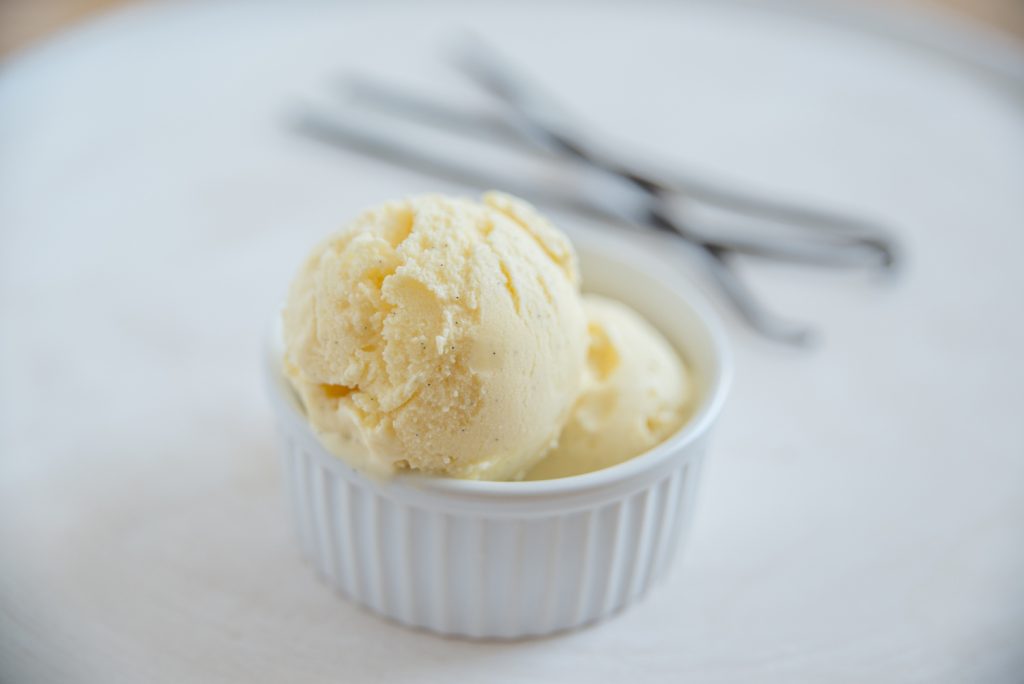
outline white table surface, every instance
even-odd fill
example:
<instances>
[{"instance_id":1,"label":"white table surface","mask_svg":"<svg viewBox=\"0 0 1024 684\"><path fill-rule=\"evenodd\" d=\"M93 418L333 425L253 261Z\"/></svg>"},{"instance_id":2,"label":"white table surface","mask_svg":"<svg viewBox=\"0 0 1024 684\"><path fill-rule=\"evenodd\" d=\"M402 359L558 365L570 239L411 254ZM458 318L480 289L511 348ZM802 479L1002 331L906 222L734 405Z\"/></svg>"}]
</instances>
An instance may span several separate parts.
<instances>
[{"instance_id":1,"label":"white table surface","mask_svg":"<svg viewBox=\"0 0 1024 684\"><path fill-rule=\"evenodd\" d=\"M621 681L710 682L1012 682L1024 678L1024 101L1003 82L895 42L741 4L492 6L459 14L447 6L391 6L385 12L330 4L186 3L141 7L105 18L21 56L0 75L0 681L125 682ZM666 582L635 609L581 633L515 644L468 643L407 631L352 607L320 585L299 558L286 523L258 360L262 334L300 257L316 239L366 205L407 193L459 187L293 138L280 124L294 98L328 88L335 74L354 67L406 83L432 84L455 98L474 97L436 58L436 48L456 25L474 26L564 94L589 121L635 146L718 177L869 214L898 226L910 256L901 279L883 284L861 276L768 266L744 269L773 306L821 325L825 343L806 354L758 341L730 318L738 366L733 396L718 432L690 545ZM662 249L660 257L688 267L678 250ZM589 229L565 217L569 231Z\"/></svg>"}]
</instances>

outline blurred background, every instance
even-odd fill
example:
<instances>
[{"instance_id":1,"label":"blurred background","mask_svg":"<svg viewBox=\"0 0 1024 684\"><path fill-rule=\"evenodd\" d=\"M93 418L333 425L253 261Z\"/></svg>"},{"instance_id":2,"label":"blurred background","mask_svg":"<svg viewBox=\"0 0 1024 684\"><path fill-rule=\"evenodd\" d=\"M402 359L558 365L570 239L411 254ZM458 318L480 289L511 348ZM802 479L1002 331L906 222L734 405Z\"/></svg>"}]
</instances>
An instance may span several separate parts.
<instances>
[{"instance_id":1,"label":"blurred background","mask_svg":"<svg viewBox=\"0 0 1024 684\"><path fill-rule=\"evenodd\" d=\"M24 48L62 28L67 27L95 15L124 5L137 4L145 0L1 0L0 5L0 57L5 56L19 49ZM945 10L963 18L1015 36L1024 41L1024 3L1019 0L872 0L892 4L918 5Z\"/></svg>"},{"instance_id":2,"label":"blurred background","mask_svg":"<svg viewBox=\"0 0 1024 684\"><path fill-rule=\"evenodd\" d=\"M904 0L837 3L808 0L379 3L93 0L0 0L0 684L14 668L35 674L10 682L367 681L961 682L1019 684L1024 667L1024 325L1020 302L1024 287L1024 3L1019 0ZM907 256L895 278L738 259L740 273L771 309L821 330L819 346L799 350L752 335L718 291L697 278L723 313L737 364L734 388L714 441L686 554L652 598L594 630L521 644L463 643L401 629L333 597L301 563L283 512L273 421L261 373L266 333L297 265L312 245L367 205L420 192L476 193L461 185L296 136L292 118L308 101L332 113L359 109L342 94L341 76L362 72L466 108L495 106L442 58L446 42L462 26L476 31L550 88L615 148L729 185L878 220L895 233ZM697 273L677 243L638 241L666 266ZM836 4L878 11L875 20L850 22L808 10ZM565 210L550 215L572 236L597 227ZM490 165L517 179L515 158ZM443 150L450 136L421 134ZM475 161L494 159L466 144Z\"/></svg>"}]
</instances>

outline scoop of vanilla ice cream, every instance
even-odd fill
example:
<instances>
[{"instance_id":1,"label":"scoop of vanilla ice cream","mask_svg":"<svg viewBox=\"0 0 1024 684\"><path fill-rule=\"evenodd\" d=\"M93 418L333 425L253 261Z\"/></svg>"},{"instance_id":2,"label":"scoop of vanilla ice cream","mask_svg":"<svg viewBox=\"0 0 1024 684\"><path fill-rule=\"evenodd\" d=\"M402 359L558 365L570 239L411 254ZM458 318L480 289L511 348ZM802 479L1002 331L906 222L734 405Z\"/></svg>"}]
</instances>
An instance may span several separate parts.
<instances>
[{"instance_id":1,"label":"scoop of vanilla ice cream","mask_svg":"<svg viewBox=\"0 0 1024 684\"><path fill-rule=\"evenodd\" d=\"M424 196L388 203L367 211L313 251L292 284L283 317L284 368L312 423L327 447L357 467L385 474L398 468L464 478L501 480L522 478L554 445L581 387L587 344L586 324L579 294L579 276L575 254L567 238L524 202L500 193L487 193L481 203L438 196Z\"/></svg>"},{"instance_id":2,"label":"scoop of vanilla ice cream","mask_svg":"<svg viewBox=\"0 0 1024 684\"><path fill-rule=\"evenodd\" d=\"M682 361L667 340L634 310L619 302L595 295L585 295L583 305L588 321L589 346L583 388L555 449L527 474L527 479L534 480L565 477L589 472L620 463L654 447L678 429L688 416L694 397L692 382Z\"/></svg>"}]
</instances>

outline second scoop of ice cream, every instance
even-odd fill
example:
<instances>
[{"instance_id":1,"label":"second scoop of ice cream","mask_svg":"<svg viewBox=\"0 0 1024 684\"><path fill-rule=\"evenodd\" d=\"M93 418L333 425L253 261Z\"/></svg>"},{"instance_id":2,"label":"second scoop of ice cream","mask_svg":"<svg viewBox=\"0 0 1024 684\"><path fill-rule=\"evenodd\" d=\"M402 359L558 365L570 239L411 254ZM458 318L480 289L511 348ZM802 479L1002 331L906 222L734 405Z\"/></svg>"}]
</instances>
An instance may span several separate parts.
<instances>
[{"instance_id":1,"label":"second scoop of ice cream","mask_svg":"<svg viewBox=\"0 0 1024 684\"><path fill-rule=\"evenodd\" d=\"M588 321L589 347L583 388L555 449L528 474L527 479L536 480L558 478L581 474L618 464L654 447L680 428L690 413L694 398L692 381L682 361L667 340L633 309L617 301L594 295L585 295L583 305Z\"/></svg>"}]
</instances>

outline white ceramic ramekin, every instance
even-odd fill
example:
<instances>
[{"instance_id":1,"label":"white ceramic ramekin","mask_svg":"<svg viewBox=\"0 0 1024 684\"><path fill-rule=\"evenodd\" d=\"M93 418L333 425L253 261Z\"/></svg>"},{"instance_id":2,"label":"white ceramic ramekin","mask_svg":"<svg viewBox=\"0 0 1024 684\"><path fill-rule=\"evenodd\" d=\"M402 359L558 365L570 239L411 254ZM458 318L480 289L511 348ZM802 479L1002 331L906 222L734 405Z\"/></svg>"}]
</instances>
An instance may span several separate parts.
<instances>
[{"instance_id":1,"label":"white ceramic ramekin","mask_svg":"<svg viewBox=\"0 0 1024 684\"><path fill-rule=\"evenodd\" d=\"M614 614L644 594L668 569L690 526L708 435L725 399L730 370L723 334L715 316L684 281L656 265L649 254L611 236L575 236L586 290L614 297L634 307L660 329L681 352L695 374L701 394L700 405L692 419L674 436L649 452L614 467L565 479L529 482L482 482L404 475L385 481L369 479L326 450L310 427L280 371L280 349L272 346L268 359L271 393L282 438L284 476L301 547L323 578L348 598L400 623L448 635L476 638L521 638L575 628Z\"/></svg>"}]
</instances>

